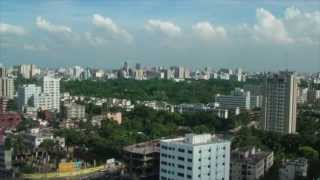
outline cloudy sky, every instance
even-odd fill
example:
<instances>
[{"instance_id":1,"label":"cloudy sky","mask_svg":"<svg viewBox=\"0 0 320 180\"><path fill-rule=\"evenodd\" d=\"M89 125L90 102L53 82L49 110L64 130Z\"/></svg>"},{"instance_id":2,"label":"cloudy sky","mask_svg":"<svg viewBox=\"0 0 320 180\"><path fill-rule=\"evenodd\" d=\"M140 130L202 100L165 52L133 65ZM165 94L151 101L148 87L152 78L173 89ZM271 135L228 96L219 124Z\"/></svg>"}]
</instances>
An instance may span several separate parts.
<instances>
[{"instance_id":1,"label":"cloudy sky","mask_svg":"<svg viewBox=\"0 0 320 180\"><path fill-rule=\"evenodd\" d=\"M139 62L145 65L173 65L180 64L192 68L208 66L215 68L226 67L234 68L239 67L249 70L269 70L288 69L309 72L320 71L320 0L313 0L286 0L279 1L263 0L166 0L75 0L0 0L0 62L7 66L20 63L33 63L43 66L57 67L67 65L80 65L92 67L115 68L120 67L123 61L131 63Z\"/></svg>"}]
</instances>

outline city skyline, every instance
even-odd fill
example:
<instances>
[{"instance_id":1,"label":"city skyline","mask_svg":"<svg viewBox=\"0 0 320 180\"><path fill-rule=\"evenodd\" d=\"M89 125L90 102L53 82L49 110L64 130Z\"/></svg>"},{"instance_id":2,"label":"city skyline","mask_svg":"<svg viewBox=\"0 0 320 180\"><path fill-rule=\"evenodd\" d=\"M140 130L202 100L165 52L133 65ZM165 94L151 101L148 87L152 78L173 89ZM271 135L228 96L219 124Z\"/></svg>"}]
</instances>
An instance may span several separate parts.
<instances>
[{"instance_id":1,"label":"city skyline","mask_svg":"<svg viewBox=\"0 0 320 180\"><path fill-rule=\"evenodd\" d=\"M94 1L89 3L82 1L30 1L26 2L14 1L1 1L0 30L1 47L0 62L7 66L20 63L31 63L43 66L55 67L78 64L84 66L107 68L118 68L124 60L132 64L138 62L147 65L176 65L180 64L187 67L197 68L208 66L215 68L232 68L241 67L248 70L261 71L274 71L282 69L287 69L306 72L315 72L320 69L319 51L320 17L319 2L315 1L254 1L246 2L230 1L203 1L199 3L192 1L163 1L159 2L141 1L132 2L128 1Z\"/></svg>"}]
</instances>

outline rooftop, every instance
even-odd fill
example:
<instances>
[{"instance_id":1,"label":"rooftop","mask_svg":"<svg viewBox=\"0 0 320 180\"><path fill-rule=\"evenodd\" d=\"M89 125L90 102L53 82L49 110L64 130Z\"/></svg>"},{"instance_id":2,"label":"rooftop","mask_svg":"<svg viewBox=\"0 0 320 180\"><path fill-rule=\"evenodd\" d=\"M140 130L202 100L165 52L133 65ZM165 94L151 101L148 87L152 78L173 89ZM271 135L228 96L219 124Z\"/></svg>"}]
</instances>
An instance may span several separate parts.
<instances>
[{"instance_id":1,"label":"rooftop","mask_svg":"<svg viewBox=\"0 0 320 180\"><path fill-rule=\"evenodd\" d=\"M190 133L192 134L186 134L185 137L183 137L172 139L161 140L162 142L166 142L169 143L169 142L182 144L199 145L209 144L216 143L226 142L227 141L223 139L218 137L218 136L210 134L199 134L201 135L194 134Z\"/></svg>"},{"instance_id":2,"label":"rooftop","mask_svg":"<svg viewBox=\"0 0 320 180\"><path fill-rule=\"evenodd\" d=\"M262 151L259 149L254 148L256 147L246 147L244 148L240 148L236 149L231 153L231 157L233 161L245 161L249 163L257 163L264 159L272 153L274 152L266 151Z\"/></svg>"},{"instance_id":3,"label":"rooftop","mask_svg":"<svg viewBox=\"0 0 320 180\"><path fill-rule=\"evenodd\" d=\"M123 150L127 152L138 154L148 154L156 152L160 152L159 144L159 140L152 140L154 141L149 141L137 144L126 146Z\"/></svg>"}]
</instances>

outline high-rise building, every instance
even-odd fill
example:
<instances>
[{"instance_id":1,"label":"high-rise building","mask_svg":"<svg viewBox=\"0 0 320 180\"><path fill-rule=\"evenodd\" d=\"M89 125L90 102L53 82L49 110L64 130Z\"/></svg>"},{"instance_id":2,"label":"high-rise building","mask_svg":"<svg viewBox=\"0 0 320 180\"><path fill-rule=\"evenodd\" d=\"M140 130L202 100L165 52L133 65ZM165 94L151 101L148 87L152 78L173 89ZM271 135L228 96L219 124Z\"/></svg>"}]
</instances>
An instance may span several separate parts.
<instances>
[{"instance_id":1,"label":"high-rise building","mask_svg":"<svg viewBox=\"0 0 320 180\"><path fill-rule=\"evenodd\" d=\"M6 77L4 78L0 78L0 97L7 97L11 99L13 99L15 94L14 81L14 79L10 78L6 78Z\"/></svg>"},{"instance_id":2,"label":"high-rise building","mask_svg":"<svg viewBox=\"0 0 320 180\"><path fill-rule=\"evenodd\" d=\"M7 71L5 67L1 66L0 67L0 78L5 77L7 77Z\"/></svg>"},{"instance_id":3,"label":"high-rise building","mask_svg":"<svg viewBox=\"0 0 320 180\"><path fill-rule=\"evenodd\" d=\"M18 94L17 99L18 109L23 112L24 106L31 105L32 103L31 97L36 96L38 96L41 92L41 87L37 86L34 84L27 84L29 85L24 85L20 87L18 87L17 94Z\"/></svg>"},{"instance_id":4,"label":"high-rise building","mask_svg":"<svg viewBox=\"0 0 320 180\"><path fill-rule=\"evenodd\" d=\"M145 74L143 69L136 69L134 72L134 79L137 80L144 80L145 78L144 74Z\"/></svg>"},{"instance_id":5,"label":"high-rise building","mask_svg":"<svg viewBox=\"0 0 320 180\"><path fill-rule=\"evenodd\" d=\"M264 86L262 114L260 125L261 128L268 131L272 131L286 134L295 133L296 131L296 120L297 98L297 80L294 73L285 71L286 72L280 72L276 74L268 75L266 76Z\"/></svg>"},{"instance_id":6,"label":"high-rise building","mask_svg":"<svg viewBox=\"0 0 320 180\"><path fill-rule=\"evenodd\" d=\"M43 77L43 93L48 95L51 99L52 100L52 104L51 104L49 109L54 109L60 112L60 79L48 76L44 76L46 77Z\"/></svg>"},{"instance_id":7,"label":"high-rise building","mask_svg":"<svg viewBox=\"0 0 320 180\"><path fill-rule=\"evenodd\" d=\"M229 180L230 160L230 142L219 138L214 135L208 134L197 135L193 134L187 134L185 137L173 139L161 140L160 143L160 180L219 180Z\"/></svg>"},{"instance_id":8,"label":"high-rise building","mask_svg":"<svg viewBox=\"0 0 320 180\"><path fill-rule=\"evenodd\" d=\"M176 79L184 79L185 77L185 68L181 66L177 67L174 67L174 75Z\"/></svg>"},{"instance_id":9,"label":"high-rise building","mask_svg":"<svg viewBox=\"0 0 320 180\"><path fill-rule=\"evenodd\" d=\"M21 64L20 66L19 64L18 70L19 74L24 78L29 79L35 76L36 75L40 74L40 70L36 65L32 64Z\"/></svg>"}]
</instances>

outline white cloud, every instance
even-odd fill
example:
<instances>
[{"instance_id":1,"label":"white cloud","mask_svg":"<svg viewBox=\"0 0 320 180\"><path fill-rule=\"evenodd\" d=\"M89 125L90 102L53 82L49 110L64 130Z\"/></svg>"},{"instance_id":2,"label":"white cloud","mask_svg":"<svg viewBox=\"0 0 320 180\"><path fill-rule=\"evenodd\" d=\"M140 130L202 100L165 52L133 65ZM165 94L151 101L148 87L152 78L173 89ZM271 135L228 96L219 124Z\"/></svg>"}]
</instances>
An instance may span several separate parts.
<instances>
[{"instance_id":1,"label":"white cloud","mask_svg":"<svg viewBox=\"0 0 320 180\"><path fill-rule=\"evenodd\" d=\"M85 35L86 40L88 41L90 45L96 46L101 45L107 43L107 40L101 37L97 36L96 36L93 34L89 32L86 32Z\"/></svg>"},{"instance_id":2,"label":"white cloud","mask_svg":"<svg viewBox=\"0 0 320 180\"><path fill-rule=\"evenodd\" d=\"M287 8L285 11L285 19L291 19L301 15L301 11L298 9L294 7L289 7L291 8Z\"/></svg>"},{"instance_id":3,"label":"white cloud","mask_svg":"<svg viewBox=\"0 0 320 180\"><path fill-rule=\"evenodd\" d=\"M151 19L150 20L149 19L145 25L145 29L148 31L153 32L159 32L166 35L170 37L175 37L180 35L181 33L181 28L172 22L168 21L155 20Z\"/></svg>"},{"instance_id":4,"label":"white cloud","mask_svg":"<svg viewBox=\"0 0 320 180\"><path fill-rule=\"evenodd\" d=\"M25 35L26 33L26 31L22 27L14 25L4 23L0 23L0 34L10 34L21 35Z\"/></svg>"},{"instance_id":5,"label":"white cloud","mask_svg":"<svg viewBox=\"0 0 320 180\"><path fill-rule=\"evenodd\" d=\"M47 46L43 44L39 45L29 44L24 44L23 47L25 50L34 51L48 51L48 47Z\"/></svg>"},{"instance_id":6,"label":"white cloud","mask_svg":"<svg viewBox=\"0 0 320 180\"><path fill-rule=\"evenodd\" d=\"M319 11L315 11L310 13L305 13L294 7L291 7L286 9L285 14L285 18L284 16L283 22L287 29L290 35L291 36L298 42L303 42L320 43L320 13Z\"/></svg>"},{"instance_id":7,"label":"white cloud","mask_svg":"<svg viewBox=\"0 0 320 180\"><path fill-rule=\"evenodd\" d=\"M211 24L208 22L199 22L191 27L194 33L202 39L204 40L208 40L221 39L226 38L227 34L227 33L224 27Z\"/></svg>"},{"instance_id":8,"label":"white cloud","mask_svg":"<svg viewBox=\"0 0 320 180\"><path fill-rule=\"evenodd\" d=\"M108 17L104 17L98 14L94 14L93 17L92 22L96 27L105 29L106 30L115 38L124 38L127 42L131 42L133 39L131 35L124 29L118 26L113 20Z\"/></svg>"},{"instance_id":9,"label":"white cloud","mask_svg":"<svg viewBox=\"0 0 320 180\"><path fill-rule=\"evenodd\" d=\"M257 40L268 41L270 40L274 42L281 43L289 43L293 41L289 36L284 24L280 19L278 19L272 14L268 11L262 8L260 8L256 10L257 25L254 25L253 29L255 34L254 35Z\"/></svg>"},{"instance_id":10,"label":"white cloud","mask_svg":"<svg viewBox=\"0 0 320 180\"><path fill-rule=\"evenodd\" d=\"M61 25L55 25L45 19L40 16L39 15L36 19L36 24L38 28L52 33L71 33L72 31L70 27Z\"/></svg>"}]
</instances>

